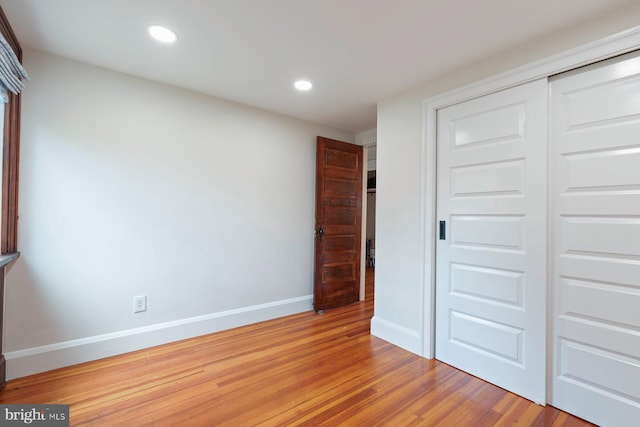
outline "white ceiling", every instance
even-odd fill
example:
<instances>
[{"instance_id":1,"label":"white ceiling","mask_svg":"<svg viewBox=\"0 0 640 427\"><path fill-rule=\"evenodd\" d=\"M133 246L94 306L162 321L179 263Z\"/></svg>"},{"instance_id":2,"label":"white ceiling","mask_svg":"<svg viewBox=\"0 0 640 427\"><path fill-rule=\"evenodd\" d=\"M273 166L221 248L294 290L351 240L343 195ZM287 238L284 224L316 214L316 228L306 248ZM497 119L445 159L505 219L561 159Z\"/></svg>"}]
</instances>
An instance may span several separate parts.
<instances>
[{"instance_id":1,"label":"white ceiling","mask_svg":"<svg viewBox=\"0 0 640 427\"><path fill-rule=\"evenodd\" d=\"M23 46L40 50L265 109L356 133L376 127L376 102L449 71L605 13L638 0L258 0L0 0L2 6ZM147 25L163 24L175 30L180 38L174 46L162 45L150 39L146 32ZM308 93L296 92L292 85L294 80L303 77L313 80L314 88Z\"/></svg>"}]
</instances>

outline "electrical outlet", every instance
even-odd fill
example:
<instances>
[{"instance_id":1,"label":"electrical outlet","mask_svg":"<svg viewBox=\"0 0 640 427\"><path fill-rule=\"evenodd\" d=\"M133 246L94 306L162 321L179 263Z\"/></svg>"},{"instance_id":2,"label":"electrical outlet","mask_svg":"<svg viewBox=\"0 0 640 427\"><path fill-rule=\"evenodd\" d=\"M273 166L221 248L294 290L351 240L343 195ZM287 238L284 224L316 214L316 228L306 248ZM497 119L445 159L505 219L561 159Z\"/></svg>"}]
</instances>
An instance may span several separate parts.
<instances>
[{"instance_id":1,"label":"electrical outlet","mask_svg":"<svg viewBox=\"0 0 640 427\"><path fill-rule=\"evenodd\" d=\"M147 310L147 306L146 295L142 295L140 296L135 296L134 299L134 313L136 313L143 312Z\"/></svg>"}]
</instances>

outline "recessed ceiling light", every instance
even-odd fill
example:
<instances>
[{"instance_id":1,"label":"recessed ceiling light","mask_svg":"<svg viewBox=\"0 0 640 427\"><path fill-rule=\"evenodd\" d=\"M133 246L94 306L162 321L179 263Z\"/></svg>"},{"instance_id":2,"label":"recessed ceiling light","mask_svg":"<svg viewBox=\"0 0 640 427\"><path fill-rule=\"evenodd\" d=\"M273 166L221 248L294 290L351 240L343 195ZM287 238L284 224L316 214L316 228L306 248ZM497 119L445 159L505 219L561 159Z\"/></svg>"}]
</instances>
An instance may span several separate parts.
<instances>
[{"instance_id":1,"label":"recessed ceiling light","mask_svg":"<svg viewBox=\"0 0 640 427\"><path fill-rule=\"evenodd\" d=\"M177 36L175 32L163 26L155 25L151 25L148 29L149 34L155 39L161 42L166 43L172 43L177 40Z\"/></svg>"},{"instance_id":2,"label":"recessed ceiling light","mask_svg":"<svg viewBox=\"0 0 640 427\"><path fill-rule=\"evenodd\" d=\"M312 84L310 81L306 80L299 80L294 83L295 88L301 91L307 91L311 89L312 88Z\"/></svg>"}]
</instances>

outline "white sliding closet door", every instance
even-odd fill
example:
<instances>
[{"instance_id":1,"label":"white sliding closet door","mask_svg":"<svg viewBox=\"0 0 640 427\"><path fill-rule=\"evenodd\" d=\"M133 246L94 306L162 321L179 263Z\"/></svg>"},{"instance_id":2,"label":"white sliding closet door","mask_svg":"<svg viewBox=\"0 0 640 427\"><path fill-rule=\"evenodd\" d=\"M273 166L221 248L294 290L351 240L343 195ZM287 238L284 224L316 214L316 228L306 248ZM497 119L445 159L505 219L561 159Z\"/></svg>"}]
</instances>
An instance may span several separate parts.
<instances>
[{"instance_id":1,"label":"white sliding closet door","mask_svg":"<svg viewBox=\"0 0 640 427\"><path fill-rule=\"evenodd\" d=\"M437 120L437 219L446 222L446 239L437 241L436 280L436 357L440 360L539 403L545 403L546 318L547 120L547 80L544 79L439 110Z\"/></svg>"},{"instance_id":2,"label":"white sliding closet door","mask_svg":"<svg viewBox=\"0 0 640 427\"><path fill-rule=\"evenodd\" d=\"M556 77L551 83L550 141L552 244L553 355L551 404L600 425L621 427L640 425L640 59L637 55L609 61Z\"/></svg>"}]
</instances>

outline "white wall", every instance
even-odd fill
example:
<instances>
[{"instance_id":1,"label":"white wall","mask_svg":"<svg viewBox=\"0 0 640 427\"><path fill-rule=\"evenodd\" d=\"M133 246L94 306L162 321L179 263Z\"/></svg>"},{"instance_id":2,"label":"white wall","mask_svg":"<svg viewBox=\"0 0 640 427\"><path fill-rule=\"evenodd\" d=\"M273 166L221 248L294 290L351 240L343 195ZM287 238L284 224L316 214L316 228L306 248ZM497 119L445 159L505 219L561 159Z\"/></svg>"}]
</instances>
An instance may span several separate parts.
<instances>
[{"instance_id":1,"label":"white wall","mask_svg":"<svg viewBox=\"0 0 640 427\"><path fill-rule=\"evenodd\" d=\"M418 354L423 354L424 319L434 314L424 307L425 277L433 272L425 271L425 256L421 238L423 227L435 225L421 223L421 212L423 200L422 184L425 172L422 167L423 100L461 86L616 33L637 25L640 20L640 2L635 2L609 15L603 15L594 20L562 31L513 50L426 82L422 85L378 104L377 156L376 235L376 276L375 315L372 321L372 333Z\"/></svg>"},{"instance_id":2,"label":"white wall","mask_svg":"<svg viewBox=\"0 0 640 427\"><path fill-rule=\"evenodd\" d=\"M19 247L22 255L7 277L4 349L7 353L9 378L268 318L311 309L315 174L315 135L353 142L354 135L35 51L25 51L25 65L31 78L23 97L20 196ZM133 295L148 296L148 312L133 315Z\"/></svg>"}]
</instances>

